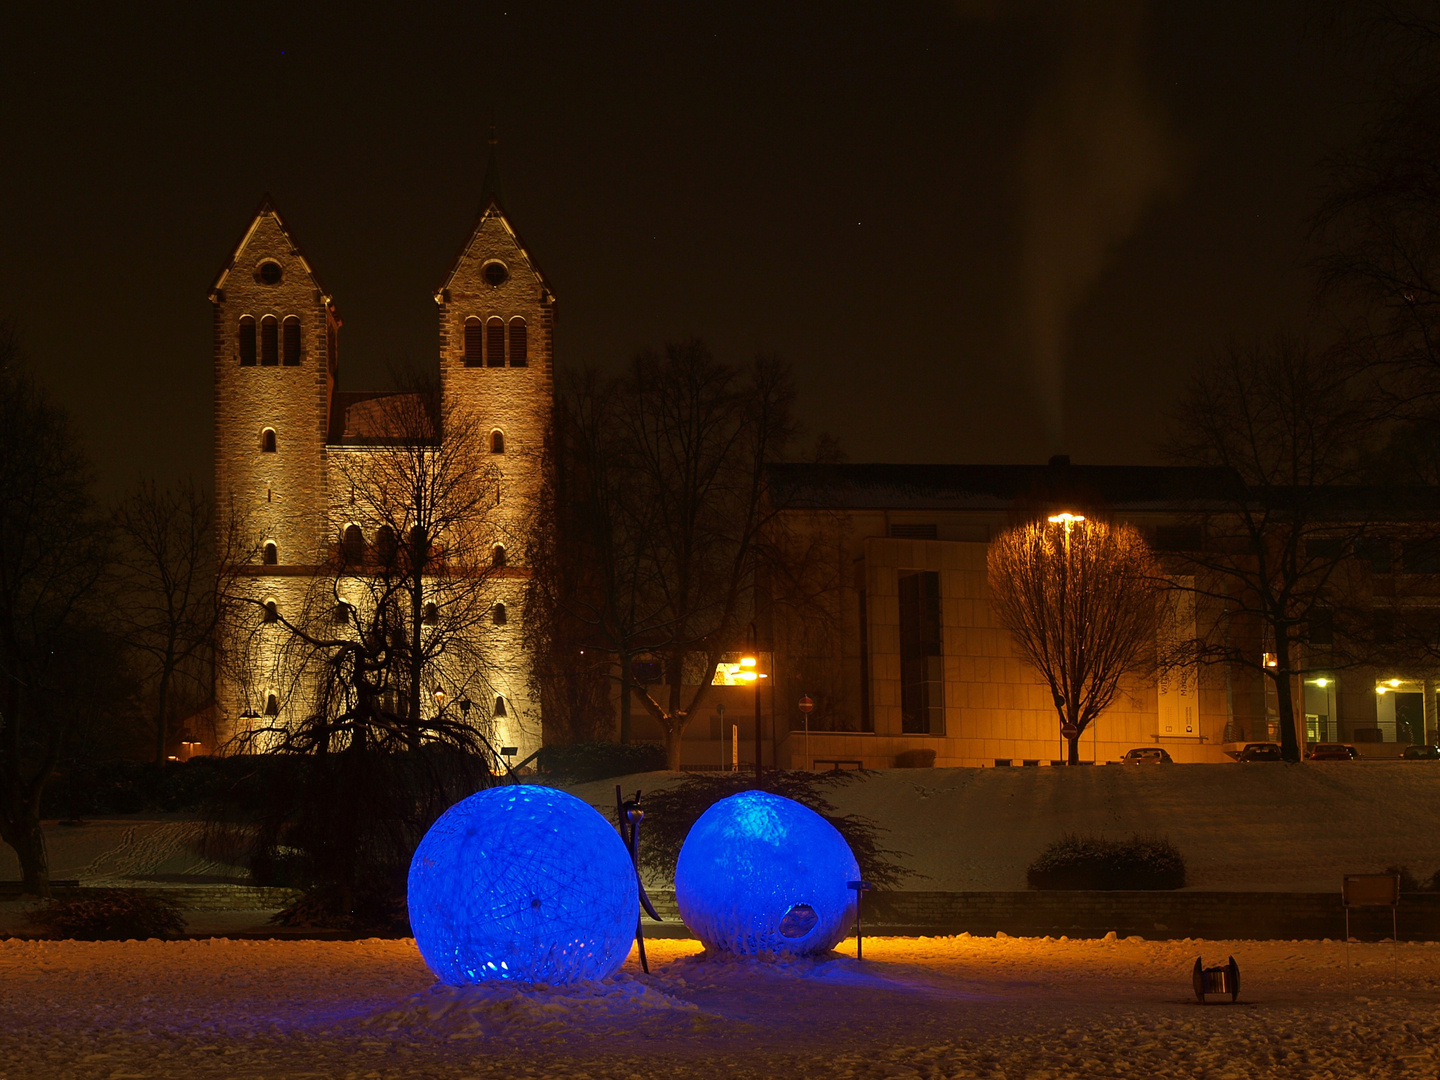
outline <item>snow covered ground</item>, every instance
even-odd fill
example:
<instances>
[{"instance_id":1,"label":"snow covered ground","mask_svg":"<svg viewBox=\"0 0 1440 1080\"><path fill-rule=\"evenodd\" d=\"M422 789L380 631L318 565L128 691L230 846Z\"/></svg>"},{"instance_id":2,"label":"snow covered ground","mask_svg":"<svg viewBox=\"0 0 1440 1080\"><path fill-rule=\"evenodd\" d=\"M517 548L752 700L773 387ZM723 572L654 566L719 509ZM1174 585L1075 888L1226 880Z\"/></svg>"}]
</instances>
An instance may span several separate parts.
<instances>
[{"instance_id":1,"label":"snow covered ground","mask_svg":"<svg viewBox=\"0 0 1440 1080\"><path fill-rule=\"evenodd\" d=\"M436 987L409 941L0 942L0 1079L33 1078L326 1077L435 1078L540 1076L573 1078L756 1077L1227 1077L1434 1077L1440 1073L1440 944L1353 945L1333 942L1060 941L965 937L866 940L866 961L853 960L853 939L824 961L778 965L704 960L692 940L650 942L652 976L640 975L634 956L615 980L569 989ZM1233 952L1242 970L1240 1004L1200 1007L1189 990L1195 956L1217 964Z\"/></svg>"}]
</instances>

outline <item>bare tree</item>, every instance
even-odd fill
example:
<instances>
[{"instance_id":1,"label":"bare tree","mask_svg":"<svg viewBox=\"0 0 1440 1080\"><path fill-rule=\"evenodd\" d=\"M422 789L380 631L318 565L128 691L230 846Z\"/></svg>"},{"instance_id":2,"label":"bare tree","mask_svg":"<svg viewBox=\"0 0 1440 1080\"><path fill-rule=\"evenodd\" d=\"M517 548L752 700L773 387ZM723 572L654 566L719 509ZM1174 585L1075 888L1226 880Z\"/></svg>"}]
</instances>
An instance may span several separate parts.
<instances>
[{"instance_id":1,"label":"bare tree","mask_svg":"<svg viewBox=\"0 0 1440 1080\"><path fill-rule=\"evenodd\" d=\"M220 569L234 564L233 553L217 562L215 555L216 531L211 498L189 479L167 489L149 481L141 482L115 510L115 524L118 535L117 564L122 602L117 605L117 615L125 640L141 661L153 729L155 761L167 760L179 707L195 707L210 700L214 690L213 649L225 588Z\"/></svg>"},{"instance_id":2,"label":"bare tree","mask_svg":"<svg viewBox=\"0 0 1440 1080\"><path fill-rule=\"evenodd\" d=\"M1281 336L1265 348L1226 351L1193 379L1173 418L1173 437L1163 451L1175 463L1224 468L1237 477L1232 492L1196 518L1205 535L1202 546L1179 557L1203 606L1213 615L1197 628L1196 650L1201 663L1227 664L1258 673L1274 685L1284 759L1298 762L1295 683L1313 672L1317 661L1332 671L1347 640L1357 644L1368 631L1370 621L1354 597L1353 558L1367 530L1366 514L1342 503L1334 486L1353 480L1362 461L1371 411L1343 367L1316 353L1302 340ZM1322 652L1305 646L1323 639L1328 647Z\"/></svg>"},{"instance_id":3,"label":"bare tree","mask_svg":"<svg viewBox=\"0 0 1440 1080\"><path fill-rule=\"evenodd\" d=\"M1165 586L1143 537L1133 527L1083 519L1031 523L1011 530L991 543L986 560L991 605L1024 656L1047 682L1069 748L1068 763L1079 765L1079 736L1114 701L1122 677L1154 669Z\"/></svg>"},{"instance_id":4,"label":"bare tree","mask_svg":"<svg viewBox=\"0 0 1440 1080\"><path fill-rule=\"evenodd\" d=\"M678 769L684 727L704 701L723 653L738 648L753 617L757 574L766 561L766 530L774 516L765 501L764 469L794 442L793 391L788 368L773 359L760 359L746 372L717 362L702 343L691 340L639 355L625 374L611 381L590 373L570 384L558 439L556 529L541 531L529 610L538 617L537 631L562 638L578 660L581 650L604 657L621 688L621 734L627 738L632 696L662 729L670 767ZM657 694L634 679L633 660L650 657L660 666L662 692Z\"/></svg>"},{"instance_id":5,"label":"bare tree","mask_svg":"<svg viewBox=\"0 0 1440 1080\"><path fill-rule=\"evenodd\" d=\"M22 367L21 351L12 323L0 323L0 837L17 852L27 893L49 895L48 857L39 817L41 796L85 705L74 696L90 684L107 644L103 629L103 575L107 552L106 529L90 492L91 470L77 448L78 440L66 415L50 403Z\"/></svg>"}]
</instances>

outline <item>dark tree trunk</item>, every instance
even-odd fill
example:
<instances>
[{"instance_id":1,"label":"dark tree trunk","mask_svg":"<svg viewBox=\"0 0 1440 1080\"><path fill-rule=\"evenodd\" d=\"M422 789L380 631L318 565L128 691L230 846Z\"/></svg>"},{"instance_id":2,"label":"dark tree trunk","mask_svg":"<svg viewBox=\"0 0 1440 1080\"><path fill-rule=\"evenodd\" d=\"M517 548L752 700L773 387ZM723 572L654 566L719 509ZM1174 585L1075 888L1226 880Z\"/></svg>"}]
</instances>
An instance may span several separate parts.
<instances>
[{"instance_id":1,"label":"dark tree trunk","mask_svg":"<svg viewBox=\"0 0 1440 1080\"><path fill-rule=\"evenodd\" d=\"M162 670L158 688L155 721L156 732L155 761L163 766L168 757L168 732L167 713L170 670L167 664Z\"/></svg>"},{"instance_id":2,"label":"dark tree trunk","mask_svg":"<svg viewBox=\"0 0 1440 1080\"><path fill-rule=\"evenodd\" d=\"M622 653L620 657L621 676L620 681L620 707L619 738L620 744L629 744L632 737L632 695L630 682L631 666L631 659L629 653Z\"/></svg>"},{"instance_id":3,"label":"dark tree trunk","mask_svg":"<svg viewBox=\"0 0 1440 1080\"><path fill-rule=\"evenodd\" d=\"M1277 634L1276 653L1277 666L1274 670L1273 680L1276 691L1277 710L1280 727L1280 739L1283 761L1297 763L1302 760L1296 730L1296 718L1292 676L1290 670L1289 642Z\"/></svg>"}]
</instances>

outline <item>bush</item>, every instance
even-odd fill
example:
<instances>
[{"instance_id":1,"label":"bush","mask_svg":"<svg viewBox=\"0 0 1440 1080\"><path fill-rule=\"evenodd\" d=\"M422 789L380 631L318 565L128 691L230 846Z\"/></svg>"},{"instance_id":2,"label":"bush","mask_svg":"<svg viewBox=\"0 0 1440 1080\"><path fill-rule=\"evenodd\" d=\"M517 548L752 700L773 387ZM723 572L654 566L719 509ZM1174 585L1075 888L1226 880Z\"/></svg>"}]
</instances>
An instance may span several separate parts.
<instances>
[{"instance_id":1,"label":"bush","mask_svg":"<svg viewBox=\"0 0 1440 1080\"><path fill-rule=\"evenodd\" d=\"M115 814L197 811L233 778L255 767L242 758L218 758L205 756L182 762L162 763L109 760L80 763L61 770L45 788L41 812L44 817L65 818Z\"/></svg>"},{"instance_id":2,"label":"bush","mask_svg":"<svg viewBox=\"0 0 1440 1080\"><path fill-rule=\"evenodd\" d=\"M667 764L664 746L653 743L639 743L592 742L558 746L547 746L541 750L538 759L540 771L554 778L582 782L666 769Z\"/></svg>"},{"instance_id":3,"label":"bush","mask_svg":"<svg viewBox=\"0 0 1440 1080\"><path fill-rule=\"evenodd\" d=\"M857 815L841 815L823 794L830 788L862 779L864 774L854 771L824 773L767 771L758 785L753 773L703 773L689 775L680 783L642 795L641 806L646 811L641 834L641 867L650 878L672 881L676 863L685 838L702 813L721 799L746 790L759 790L793 799L825 818L844 838L855 855L863 877L880 888L893 888L903 880L908 871L892 857L904 854L881 847L879 840L880 826L868 818Z\"/></svg>"},{"instance_id":4,"label":"bush","mask_svg":"<svg viewBox=\"0 0 1440 1080\"><path fill-rule=\"evenodd\" d=\"M1127 841L1112 841L1096 837L1067 834L1046 847L1027 870L1028 886L1037 889L1139 890L1179 889L1185 885L1185 862L1179 851L1165 838L1135 836Z\"/></svg>"},{"instance_id":5,"label":"bush","mask_svg":"<svg viewBox=\"0 0 1440 1080\"><path fill-rule=\"evenodd\" d=\"M1405 865L1397 866L1386 867L1385 873L1398 875L1400 879L1400 892L1440 891L1440 871L1436 871L1430 878L1420 879Z\"/></svg>"},{"instance_id":6,"label":"bush","mask_svg":"<svg viewBox=\"0 0 1440 1080\"><path fill-rule=\"evenodd\" d=\"M29 914L28 920L53 938L93 941L176 937L185 931L185 922L177 905L170 900L120 889L94 890L81 898L54 899Z\"/></svg>"}]
</instances>

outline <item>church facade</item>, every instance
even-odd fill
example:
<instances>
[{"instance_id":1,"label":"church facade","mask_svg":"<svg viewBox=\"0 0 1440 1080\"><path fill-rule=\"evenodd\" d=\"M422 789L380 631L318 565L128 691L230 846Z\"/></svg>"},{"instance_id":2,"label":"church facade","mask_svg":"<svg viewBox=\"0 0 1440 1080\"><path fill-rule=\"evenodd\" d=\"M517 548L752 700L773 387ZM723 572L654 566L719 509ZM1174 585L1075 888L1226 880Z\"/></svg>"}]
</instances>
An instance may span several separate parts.
<instances>
[{"instance_id":1,"label":"church facade","mask_svg":"<svg viewBox=\"0 0 1440 1080\"><path fill-rule=\"evenodd\" d=\"M323 636L315 610L319 596L344 615L379 552L396 549L397 531L373 498L357 492L356 476L384 471L384 455L395 455L406 434L392 430L416 394L398 390L360 392L341 389L340 318L336 304L269 197L265 198L211 287L214 346L215 489L222 551L231 551L232 591L241 597L224 635L215 696L216 736L223 742L254 729L291 726L316 707L316 678L294 662L297 629ZM422 452L434 472L460 430L467 432L478 454L466 467L483 472L487 491L482 542L459 550L450 536L434 536L426 543L450 549L439 575L458 581L484 577L486 616L455 632L480 638L470 648L448 647L426 673L420 711L460 708L514 764L539 749L541 730L538 702L531 701L528 667L520 643L524 581L523 538L542 488L545 444L552 420L554 295L487 184L482 211L434 293L438 324L439 412L426 418ZM444 620L442 591L423 607L425 625Z\"/></svg>"}]
</instances>

